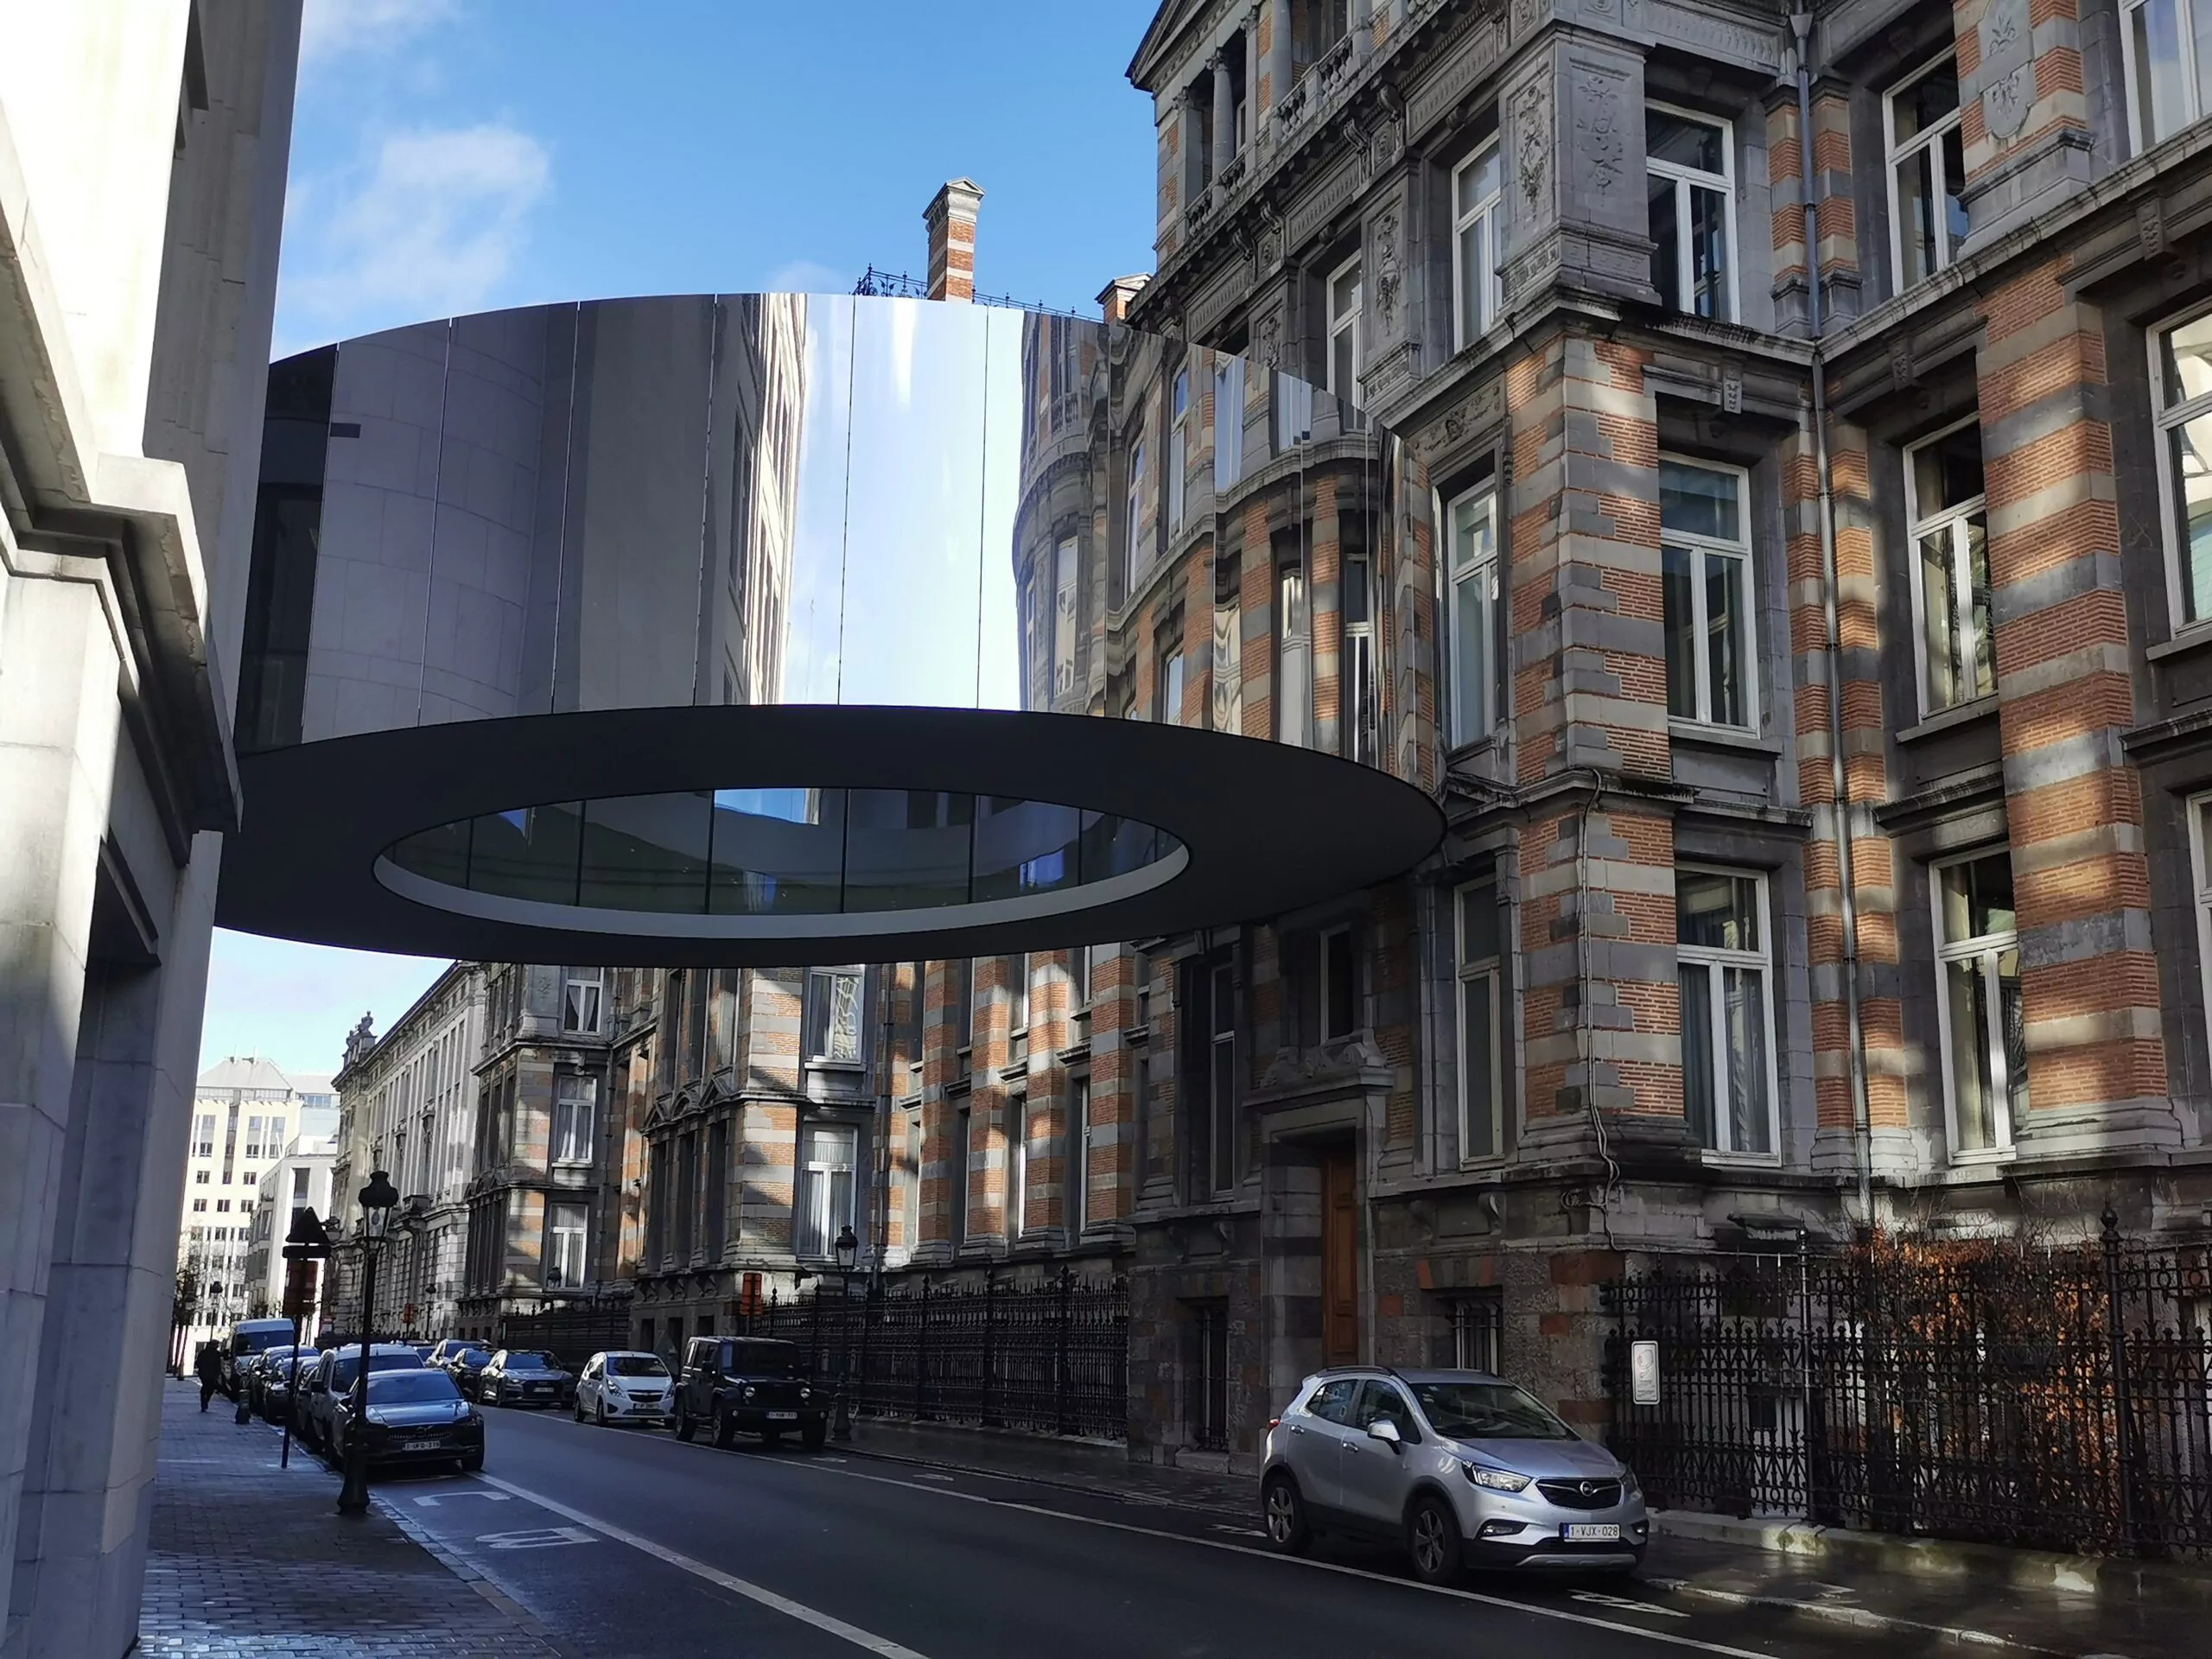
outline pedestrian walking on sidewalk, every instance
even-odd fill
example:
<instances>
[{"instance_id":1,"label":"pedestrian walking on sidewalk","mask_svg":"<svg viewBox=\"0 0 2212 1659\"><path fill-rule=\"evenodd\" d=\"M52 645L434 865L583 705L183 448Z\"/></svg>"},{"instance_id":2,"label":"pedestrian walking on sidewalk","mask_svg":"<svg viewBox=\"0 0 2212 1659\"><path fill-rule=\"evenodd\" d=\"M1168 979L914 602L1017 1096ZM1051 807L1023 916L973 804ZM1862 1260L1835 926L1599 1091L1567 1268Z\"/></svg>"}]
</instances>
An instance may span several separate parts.
<instances>
[{"instance_id":1,"label":"pedestrian walking on sidewalk","mask_svg":"<svg viewBox=\"0 0 2212 1659\"><path fill-rule=\"evenodd\" d=\"M215 1342L206 1341L199 1345L195 1364L195 1373L199 1382L200 1394L200 1408L204 1414L208 1408L210 1402L219 1385L220 1376L220 1359Z\"/></svg>"}]
</instances>

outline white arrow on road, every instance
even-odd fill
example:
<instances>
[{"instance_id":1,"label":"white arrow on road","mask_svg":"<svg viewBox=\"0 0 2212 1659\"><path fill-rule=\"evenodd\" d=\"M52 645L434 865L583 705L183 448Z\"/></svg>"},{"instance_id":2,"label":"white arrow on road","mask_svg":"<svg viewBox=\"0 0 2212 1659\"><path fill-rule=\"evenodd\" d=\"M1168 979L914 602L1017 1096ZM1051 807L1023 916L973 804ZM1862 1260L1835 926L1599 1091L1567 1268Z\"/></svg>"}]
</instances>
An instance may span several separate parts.
<instances>
[{"instance_id":1,"label":"white arrow on road","mask_svg":"<svg viewBox=\"0 0 2212 1659\"><path fill-rule=\"evenodd\" d=\"M506 1494L475 1490L461 1490L442 1494L416 1497L413 1501L421 1507L435 1507L451 1499L474 1497L493 1502L511 1501Z\"/></svg>"},{"instance_id":2,"label":"white arrow on road","mask_svg":"<svg viewBox=\"0 0 2212 1659\"><path fill-rule=\"evenodd\" d=\"M1572 1599L1623 1611L1675 1618L1687 1618L1691 1616L1685 1611L1649 1602L1599 1592L1578 1590L1571 1592Z\"/></svg>"},{"instance_id":3,"label":"white arrow on road","mask_svg":"<svg viewBox=\"0 0 2212 1659\"><path fill-rule=\"evenodd\" d=\"M508 1550L560 1547L595 1542L594 1533L575 1527L553 1527L480 1535L475 1541L495 1550Z\"/></svg>"}]
</instances>

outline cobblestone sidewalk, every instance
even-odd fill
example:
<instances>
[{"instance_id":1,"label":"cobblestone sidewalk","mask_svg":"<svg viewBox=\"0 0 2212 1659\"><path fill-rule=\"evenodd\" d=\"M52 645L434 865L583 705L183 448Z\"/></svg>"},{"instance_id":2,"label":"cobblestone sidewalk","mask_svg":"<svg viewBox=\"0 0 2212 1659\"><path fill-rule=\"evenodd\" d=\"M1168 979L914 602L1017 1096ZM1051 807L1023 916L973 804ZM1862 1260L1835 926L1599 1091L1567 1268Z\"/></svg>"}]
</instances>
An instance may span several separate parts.
<instances>
[{"instance_id":1,"label":"cobblestone sidewalk","mask_svg":"<svg viewBox=\"0 0 2212 1659\"><path fill-rule=\"evenodd\" d=\"M496 1659L555 1659L564 1650L532 1629L526 1615L461 1578L410 1539L382 1511L353 1518L335 1513L336 1478L296 1446L289 1470L277 1468L278 1440L264 1425L237 1426L226 1402L202 1415L193 1383L171 1382L164 1394L162 1444L140 1625L140 1654L214 1659L394 1659L463 1654Z\"/></svg>"}]
</instances>

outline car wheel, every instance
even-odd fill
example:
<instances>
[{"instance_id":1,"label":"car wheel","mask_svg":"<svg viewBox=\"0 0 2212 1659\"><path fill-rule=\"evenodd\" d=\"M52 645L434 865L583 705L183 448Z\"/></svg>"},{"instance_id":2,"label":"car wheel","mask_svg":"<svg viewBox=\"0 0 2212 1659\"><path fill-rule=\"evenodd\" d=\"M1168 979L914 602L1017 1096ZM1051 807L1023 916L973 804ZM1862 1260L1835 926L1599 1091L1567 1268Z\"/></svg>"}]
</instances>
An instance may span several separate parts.
<instances>
[{"instance_id":1,"label":"car wheel","mask_svg":"<svg viewBox=\"0 0 2212 1659\"><path fill-rule=\"evenodd\" d=\"M810 1452L819 1451L823 1447L826 1439L826 1428L820 1425L807 1427L802 1433L802 1442L805 1450Z\"/></svg>"},{"instance_id":2,"label":"car wheel","mask_svg":"<svg viewBox=\"0 0 2212 1659\"><path fill-rule=\"evenodd\" d=\"M463 1458L461 1462L461 1466L464 1473L480 1472L484 1465L484 1454L480 1450Z\"/></svg>"},{"instance_id":3,"label":"car wheel","mask_svg":"<svg viewBox=\"0 0 2212 1659\"><path fill-rule=\"evenodd\" d=\"M1407 1548L1414 1576L1425 1584L1446 1585L1459 1576L1462 1540L1456 1514L1444 1499L1431 1492L1416 1497L1407 1519Z\"/></svg>"},{"instance_id":4,"label":"car wheel","mask_svg":"<svg viewBox=\"0 0 2212 1659\"><path fill-rule=\"evenodd\" d=\"M736 1426L728 1413L718 1408L713 1420L713 1431L714 1443L717 1447L727 1449L734 1446L736 1433Z\"/></svg>"},{"instance_id":5,"label":"car wheel","mask_svg":"<svg viewBox=\"0 0 2212 1659\"><path fill-rule=\"evenodd\" d=\"M1263 1516L1269 1548L1281 1554L1303 1554L1311 1545L1312 1531L1306 1516L1301 1494L1294 1478L1280 1471L1270 1477L1263 1488Z\"/></svg>"},{"instance_id":6,"label":"car wheel","mask_svg":"<svg viewBox=\"0 0 2212 1659\"><path fill-rule=\"evenodd\" d=\"M601 1400L594 1404L594 1420L597 1426L603 1428L608 1426L608 1422L604 1401Z\"/></svg>"},{"instance_id":7,"label":"car wheel","mask_svg":"<svg viewBox=\"0 0 2212 1659\"><path fill-rule=\"evenodd\" d=\"M696 1426L687 1411L679 1409L675 1419L675 1433L680 1440L689 1443L695 1441L696 1432Z\"/></svg>"},{"instance_id":8,"label":"car wheel","mask_svg":"<svg viewBox=\"0 0 2212 1659\"><path fill-rule=\"evenodd\" d=\"M585 1415L580 1395L572 1407L572 1414L574 1421L581 1425L585 1420Z\"/></svg>"}]
</instances>

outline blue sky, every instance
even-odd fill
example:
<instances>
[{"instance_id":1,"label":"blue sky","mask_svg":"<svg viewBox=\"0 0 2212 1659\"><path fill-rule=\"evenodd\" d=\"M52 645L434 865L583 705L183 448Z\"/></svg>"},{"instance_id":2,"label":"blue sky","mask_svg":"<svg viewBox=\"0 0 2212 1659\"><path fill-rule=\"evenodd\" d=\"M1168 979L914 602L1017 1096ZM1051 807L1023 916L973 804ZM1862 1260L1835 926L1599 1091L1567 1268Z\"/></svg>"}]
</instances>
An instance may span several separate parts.
<instances>
[{"instance_id":1,"label":"blue sky","mask_svg":"<svg viewBox=\"0 0 2212 1659\"><path fill-rule=\"evenodd\" d=\"M1150 269L1154 168L1151 105L1122 76L1154 7L1151 0L855 0L800 6L739 0L308 0L276 329L277 354L388 326L478 309L592 296L788 288L846 292L868 264L923 274L922 211L942 181L965 174L984 187L976 256L980 289L1085 311L1110 276ZM204 1061L256 1052L299 1071L334 1070L347 1029L366 1010L382 1031L425 988L442 964L218 934L201 1048Z\"/></svg>"}]
</instances>

